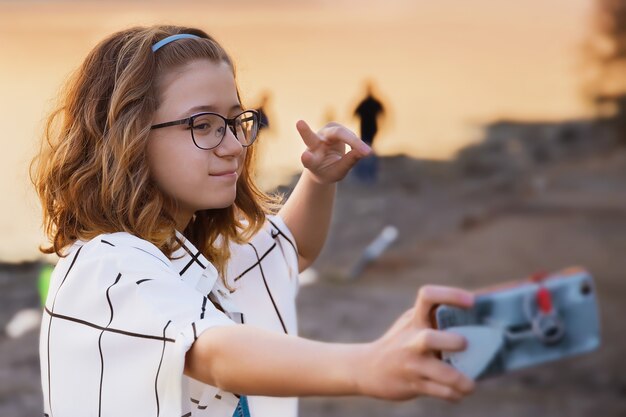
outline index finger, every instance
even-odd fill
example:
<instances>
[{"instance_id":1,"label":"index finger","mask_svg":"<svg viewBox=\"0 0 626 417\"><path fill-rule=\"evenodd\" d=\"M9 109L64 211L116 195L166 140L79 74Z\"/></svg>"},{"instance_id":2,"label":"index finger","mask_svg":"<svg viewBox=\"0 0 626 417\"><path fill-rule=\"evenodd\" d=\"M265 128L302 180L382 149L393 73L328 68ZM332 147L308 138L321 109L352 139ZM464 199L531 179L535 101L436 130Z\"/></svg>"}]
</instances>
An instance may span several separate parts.
<instances>
[{"instance_id":1,"label":"index finger","mask_svg":"<svg viewBox=\"0 0 626 417\"><path fill-rule=\"evenodd\" d=\"M300 120L296 123L296 127L300 135L308 149L314 150L318 147L322 140L309 126L304 120Z\"/></svg>"},{"instance_id":2,"label":"index finger","mask_svg":"<svg viewBox=\"0 0 626 417\"><path fill-rule=\"evenodd\" d=\"M423 287L419 290L415 306L415 310L414 319L419 326L426 327L430 327L430 312L435 305L444 304L465 308L471 307L474 303L474 296L472 292L458 288L442 286L428 285Z\"/></svg>"}]
</instances>

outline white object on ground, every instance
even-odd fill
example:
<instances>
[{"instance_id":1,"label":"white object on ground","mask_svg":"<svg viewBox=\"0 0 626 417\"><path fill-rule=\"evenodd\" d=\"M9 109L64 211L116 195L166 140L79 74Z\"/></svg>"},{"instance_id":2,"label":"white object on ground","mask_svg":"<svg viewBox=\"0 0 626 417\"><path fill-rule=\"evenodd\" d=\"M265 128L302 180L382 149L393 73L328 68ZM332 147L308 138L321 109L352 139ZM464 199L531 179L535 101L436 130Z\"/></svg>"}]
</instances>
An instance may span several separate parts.
<instances>
[{"instance_id":1,"label":"white object on ground","mask_svg":"<svg viewBox=\"0 0 626 417\"><path fill-rule=\"evenodd\" d=\"M380 255L398 238L398 230L395 226L389 225L384 227L377 237L366 247L358 261L350 273L349 277L353 279L359 276L366 265L380 257Z\"/></svg>"},{"instance_id":2,"label":"white object on ground","mask_svg":"<svg viewBox=\"0 0 626 417\"><path fill-rule=\"evenodd\" d=\"M6 334L11 338L18 338L31 331L40 327L42 316L42 311L38 308L31 308L29 309L23 309L17 312L11 319L6 326L5 329Z\"/></svg>"},{"instance_id":3,"label":"white object on ground","mask_svg":"<svg viewBox=\"0 0 626 417\"><path fill-rule=\"evenodd\" d=\"M394 226L386 226L376 238L368 246L363 253L363 258L370 260L377 259L389 246L392 243L397 239L398 233L398 229Z\"/></svg>"}]
</instances>

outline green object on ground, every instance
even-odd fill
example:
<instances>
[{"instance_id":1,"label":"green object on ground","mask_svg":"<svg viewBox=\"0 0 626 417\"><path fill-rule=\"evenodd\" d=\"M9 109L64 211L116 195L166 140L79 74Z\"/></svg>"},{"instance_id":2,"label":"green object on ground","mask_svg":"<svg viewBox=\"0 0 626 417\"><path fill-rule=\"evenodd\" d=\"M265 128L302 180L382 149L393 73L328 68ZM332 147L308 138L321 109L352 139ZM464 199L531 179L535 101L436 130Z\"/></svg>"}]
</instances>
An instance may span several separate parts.
<instances>
[{"instance_id":1,"label":"green object on ground","mask_svg":"<svg viewBox=\"0 0 626 417\"><path fill-rule=\"evenodd\" d=\"M39 274L37 284L41 305L44 306L49 288L52 272L55 266L48 264L44 264L41 268Z\"/></svg>"}]
</instances>

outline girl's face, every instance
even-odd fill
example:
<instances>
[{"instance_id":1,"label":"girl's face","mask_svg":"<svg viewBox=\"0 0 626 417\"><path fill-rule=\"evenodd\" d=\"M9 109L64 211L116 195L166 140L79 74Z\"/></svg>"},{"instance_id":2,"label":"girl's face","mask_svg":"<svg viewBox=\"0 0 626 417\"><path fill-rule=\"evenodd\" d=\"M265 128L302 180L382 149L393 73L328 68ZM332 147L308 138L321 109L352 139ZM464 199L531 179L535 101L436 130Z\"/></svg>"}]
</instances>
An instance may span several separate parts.
<instances>
[{"instance_id":1,"label":"girl's face","mask_svg":"<svg viewBox=\"0 0 626 417\"><path fill-rule=\"evenodd\" d=\"M235 201L237 180L242 171L245 157L245 150L229 128L219 146L209 150L200 149L194 144L188 124L184 124L151 130L148 140L147 149L148 165L152 176L158 187L167 195L177 201L178 211L173 213L179 230L183 230L195 212L202 209L223 208L230 206ZM234 117L242 111L232 70L227 63L201 59L192 62L183 67L169 71L158 80L157 86L160 99L160 104L153 118L153 125L186 118L204 111L214 112L228 118Z\"/></svg>"}]
</instances>

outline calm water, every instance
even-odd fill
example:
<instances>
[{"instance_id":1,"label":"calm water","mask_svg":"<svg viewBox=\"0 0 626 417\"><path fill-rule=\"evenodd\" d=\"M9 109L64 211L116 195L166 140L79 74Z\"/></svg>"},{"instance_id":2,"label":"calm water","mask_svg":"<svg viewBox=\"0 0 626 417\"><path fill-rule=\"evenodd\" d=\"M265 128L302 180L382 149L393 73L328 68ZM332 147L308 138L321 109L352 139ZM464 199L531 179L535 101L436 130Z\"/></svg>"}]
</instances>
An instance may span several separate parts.
<instances>
[{"instance_id":1,"label":"calm water","mask_svg":"<svg viewBox=\"0 0 626 417\"><path fill-rule=\"evenodd\" d=\"M273 185L282 177L299 169L299 155L303 147L293 124L301 117L318 129L329 117L355 128L352 110L362 93L362 82L369 77L375 80L389 113L376 148L382 155L404 152L417 157L448 158L462 145L480 138L480 125L499 117L554 119L584 115L585 107L579 96L578 72L579 46L585 35L591 0L517 1L488 0L405 1L370 2L345 0L337 2L292 2L276 0L261 5L250 1L210 7L198 2L176 7L142 2L91 5L87 2L0 2L0 57L0 120L1 124L0 189L4 197L0 210L0 262L37 258L37 244L42 241L38 206L28 182L27 166L36 148L43 121L63 80L80 62L93 45L106 35L126 26L162 22L201 26L222 42L235 58L240 85L247 104L253 107L265 89L273 93L269 108L273 130L263 138L262 178L267 186Z\"/></svg>"}]
</instances>

